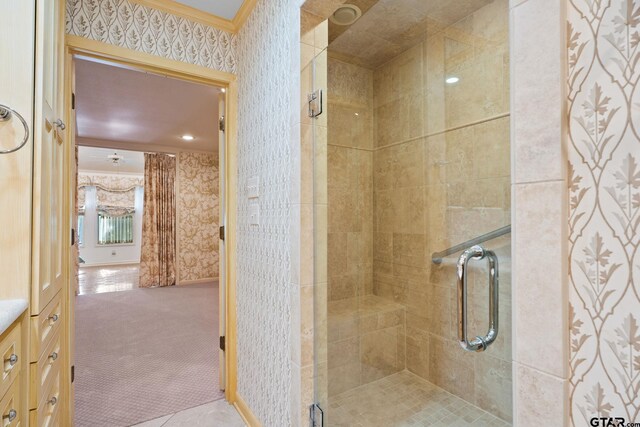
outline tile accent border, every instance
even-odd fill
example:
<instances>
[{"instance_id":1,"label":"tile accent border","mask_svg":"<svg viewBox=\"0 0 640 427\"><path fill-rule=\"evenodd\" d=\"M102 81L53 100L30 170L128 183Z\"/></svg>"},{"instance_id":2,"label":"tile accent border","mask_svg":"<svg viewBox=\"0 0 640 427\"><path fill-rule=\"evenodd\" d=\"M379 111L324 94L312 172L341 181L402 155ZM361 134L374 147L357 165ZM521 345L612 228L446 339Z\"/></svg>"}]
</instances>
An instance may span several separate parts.
<instances>
[{"instance_id":1,"label":"tile accent border","mask_svg":"<svg viewBox=\"0 0 640 427\"><path fill-rule=\"evenodd\" d=\"M567 29L569 128L569 226L571 369L570 386L571 426L587 425L591 417L623 417L629 422L640 422L640 313L638 308L640 303L640 232L640 134L637 129L640 110L638 93L640 72L638 45L640 41L640 2L633 0L590 1L584 0L570 0Z\"/></svg>"}]
</instances>

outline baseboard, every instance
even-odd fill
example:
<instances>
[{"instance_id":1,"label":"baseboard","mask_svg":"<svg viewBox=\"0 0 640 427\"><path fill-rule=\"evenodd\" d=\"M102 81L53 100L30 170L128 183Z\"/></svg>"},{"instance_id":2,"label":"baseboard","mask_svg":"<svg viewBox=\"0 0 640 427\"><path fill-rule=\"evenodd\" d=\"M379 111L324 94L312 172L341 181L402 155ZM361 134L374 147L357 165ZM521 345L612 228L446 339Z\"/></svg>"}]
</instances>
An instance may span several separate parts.
<instances>
[{"instance_id":1,"label":"baseboard","mask_svg":"<svg viewBox=\"0 0 640 427\"><path fill-rule=\"evenodd\" d=\"M235 401L233 404L243 420L249 427L261 427L261 423L259 421L252 412L240 394L236 392Z\"/></svg>"},{"instance_id":2,"label":"baseboard","mask_svg":"<svg viewBox=\"0 0 640 427\"><path fill-rule=\"evenodd\" d=\"M187 280L183 280L179 281L178 285L180 286L185 285L197 284L206 283L219 280L217 279L219 278L202 278L204 279Z\"/></svg>"},{"instance_id":3,"label":"baseboard","mask_svg":"<svg viewBox=\"0 0 640 427\"><path fill-rule=\"evenodd\" d=\"M103 267L112 266L133 265L138 265L141 263L138 261L123 261L121 262L114 262L92 263L81 263L80 262L79 267Z\"/></svg>"}]
</instances>

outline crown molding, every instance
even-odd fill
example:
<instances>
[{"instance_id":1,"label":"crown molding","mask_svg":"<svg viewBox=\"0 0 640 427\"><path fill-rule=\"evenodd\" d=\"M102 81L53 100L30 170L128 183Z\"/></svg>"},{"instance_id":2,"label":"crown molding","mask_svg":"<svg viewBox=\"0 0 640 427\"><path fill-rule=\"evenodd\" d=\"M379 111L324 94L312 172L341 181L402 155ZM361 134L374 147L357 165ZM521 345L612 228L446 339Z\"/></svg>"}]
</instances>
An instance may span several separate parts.
<instances>
[{"instance_id":1,"label":"crown molding","mask_svg":"<svg viewBox=\"0 0 640 427\"><path fill-rule=\"evenodd\" d=\"M206 25L215 27L228 32L235 33L236 31L235 27L232 21L220 17L200 10L171 0L129 0L135 3L158 10L196 22Z\"/></svg>"},{"instance_id":2,"label":"crown molding","mask_svg":"<svg viewBox=\"0 0 640 427\"><path fill-rule=\"evenodd\" d=\"M236 30L236 32L240 30L250 15L254 8L258 0L244 0L243 3L236 14L232 22Z\"/></svg>"},{"instance_id":3,"label":"crown molding","mask_svg":"<svg viewBox=\"0 0 640 427\"><path fill-rule=\"evenodd\" d=\"M129 0L134 3L158 10L196 22L232 33L237 33L248 17L256 4L256 0L244 0L244 1L233 20L229 20L171 0Z\"/></svg>"}]
</instances>

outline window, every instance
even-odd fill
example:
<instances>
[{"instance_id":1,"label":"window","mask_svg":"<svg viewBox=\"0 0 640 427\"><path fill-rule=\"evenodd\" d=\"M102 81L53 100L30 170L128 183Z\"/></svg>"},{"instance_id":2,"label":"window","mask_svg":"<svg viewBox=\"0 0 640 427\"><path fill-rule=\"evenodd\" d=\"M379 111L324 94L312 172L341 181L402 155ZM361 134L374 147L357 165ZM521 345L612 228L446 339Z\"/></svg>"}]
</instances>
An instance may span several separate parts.
<instances>
[{"instance_id":1,"label":"window","mask_svg":"<svg viewBox=\"0 0 640 427\"><path fill-rule=\"evenodd\" d=\"M84 213L80 213L78 216L77 232L78 238L78 246L83 246L84 242Z\"/></svg>"},{"instance_id":2,"label":"window","mask_svg":"<svg viewBox=\"0 0 640 427\"><path fill-rule=\"evenodd\" d=\"M111 216L105 213L98 213L98 244L101 245L124 244L129 244L133 243L133 214L127 214L119 216Z\"/></svg>"}]
</instances>

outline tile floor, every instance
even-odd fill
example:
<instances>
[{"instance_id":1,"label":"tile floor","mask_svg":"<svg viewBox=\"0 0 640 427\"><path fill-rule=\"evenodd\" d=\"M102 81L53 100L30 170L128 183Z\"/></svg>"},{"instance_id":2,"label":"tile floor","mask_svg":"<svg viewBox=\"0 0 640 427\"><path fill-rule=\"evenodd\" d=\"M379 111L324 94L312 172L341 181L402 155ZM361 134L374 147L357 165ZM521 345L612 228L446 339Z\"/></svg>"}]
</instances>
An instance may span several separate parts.
<instances>
[{"instance_id":1,"label":"tile floor","mask_svg":"<svg viewBox=\"0 0 640 427\"><path fill-rule=\"evenodd\" d=\"M245 427L245 424L235 408L223 399L179 412L135 425L135 427Z\"/></svg>"},{"instance_id":2,"label":"tile floor","mask_svg":"<svg viewBox=\"0 0 640 427\"><path fill-rule=\"evenodd\" d=\"M82 266L81 263L78 274L79 286L79 295L124 291L138 288L139 278L139 264L108 266Z\"/></svg>"},{"instance_id":3,"label":"tile floor","mask_svg":"<svg viewBox=\"0 0 640 427\"><path fill-rule=\"evenodd\" d=\"M510 424L484 411L407 371L404 371L348 391L330 398L329 409L326 413L325 425L333 427L403 427L407 426L468 427L510 427Z\"/></svg>"}]
</instances>

